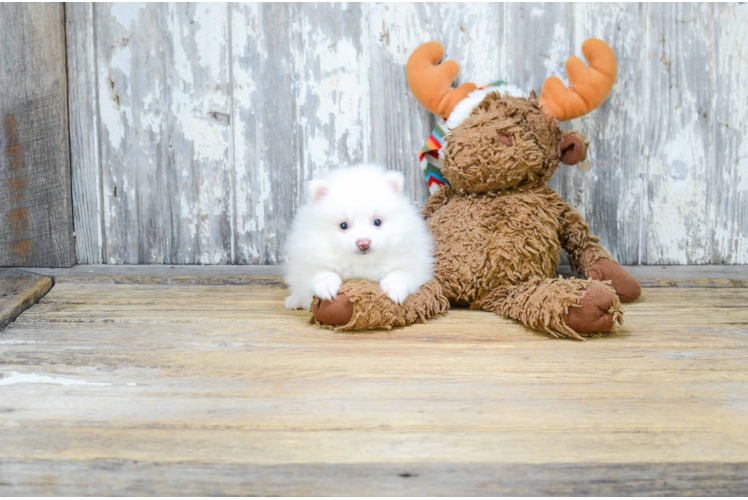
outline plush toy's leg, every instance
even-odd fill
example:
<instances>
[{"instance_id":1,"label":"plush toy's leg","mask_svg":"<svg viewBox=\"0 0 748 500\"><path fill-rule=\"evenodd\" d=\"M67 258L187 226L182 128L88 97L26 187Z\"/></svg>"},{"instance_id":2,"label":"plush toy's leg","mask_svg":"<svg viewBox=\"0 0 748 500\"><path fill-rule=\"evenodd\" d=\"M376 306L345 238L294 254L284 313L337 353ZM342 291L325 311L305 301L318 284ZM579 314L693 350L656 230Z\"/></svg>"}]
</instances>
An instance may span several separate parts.
<instances>
[{"instance_id":1,"label":"plush toy's leg","mask_svg":"<svg viewBox=\"0 0 748 500\"><path fill-rule=\"evenodd\" d=\"M568 337L583 340L581 336L610 331L614 329L616 322L622 324L622 316L623 310L613 288L608 284L592 280L565 279L561 278L547 279L536 277L524 283L496 288L481 303L481 308L513 318L532 328L546 332L556 337Z\"/></svg>"},{"instance_id":2,"label":"plush toy's leg","mask_svg":"<svg viewBox=\"0 0 748 500\"><path fill-rule=\"evenodd\" d=\"M638 282L618 264L606 258L602 258L594 262L587 270L587 276L592 279L600 281L610 281L619 298L622 303L627 303L638 299L641 294L641 288Z\"/></svg>"},{"instance_id":3,"label":"plush toy's leg","mask_svg":"<svg viewBox=\"0 0 748 500\"><path fill-rule=\"evenodd\" d=\"M435 281L427 283L417 292L406 299L402 305L396 304L382 291L378 284L364 280L349 280L344 282L336 299L332 301L315 299L312 305L313 321L321 325L344 331L357 331L373 329L387 329L406 325L425 320L445 312L449 309L449 301L444 297L440 285Z\"/></svg>"}]
</instances>

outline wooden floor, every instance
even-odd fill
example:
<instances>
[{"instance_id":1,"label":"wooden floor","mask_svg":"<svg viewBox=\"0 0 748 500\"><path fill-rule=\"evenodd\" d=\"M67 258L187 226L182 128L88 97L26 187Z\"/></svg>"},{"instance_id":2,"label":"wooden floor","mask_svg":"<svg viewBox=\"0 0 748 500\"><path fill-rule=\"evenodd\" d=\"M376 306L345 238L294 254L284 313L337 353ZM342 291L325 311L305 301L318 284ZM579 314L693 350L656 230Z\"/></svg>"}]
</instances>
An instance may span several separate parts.
<instances>
[{"instance_id":1,"label":"wooden floor","mask_svg":"<svg viewBox=\"0 0 748 500\"><path fill-rule=\"evenodd\" d=\"M307 313L283 311L284 291L275 277L265 275L233 285L166 284L160 279L120 280L91 276L59 276L53 289L0 334L0 495L78 494L239 494L243 495L540 494L747 494L748 486L748 288L646 288L640 301L626 306L625 324L616 334L583 342L553 339L490 313L457 309L427 324L386 332L359 334L336 333L307 324Z\"/></svg>"}]
</instances>

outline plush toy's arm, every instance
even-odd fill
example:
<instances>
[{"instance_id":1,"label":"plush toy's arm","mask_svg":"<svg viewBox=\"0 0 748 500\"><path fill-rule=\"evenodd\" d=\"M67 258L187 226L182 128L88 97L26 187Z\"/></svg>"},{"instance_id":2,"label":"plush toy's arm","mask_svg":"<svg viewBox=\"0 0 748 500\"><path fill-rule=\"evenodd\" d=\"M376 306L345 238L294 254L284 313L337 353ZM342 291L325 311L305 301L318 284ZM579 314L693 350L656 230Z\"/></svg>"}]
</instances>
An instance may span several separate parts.
<instances>
[{"instance_id":1,"label":"plush toy's arm","mask_svg":"<svg viewBox=\"0 0 748 500\"><path fill-rule=\"evenodd\" d=\"M599 243L599 238L590 233L589 225L574 208L563 202L563 209L560 237L562 245L567 252L572 270L587 278L590 266L600 259L607 259L616 262Z\"/></svg>"},{"instance_id":2,"label":"plush toy's arm","mask_svg":"<svg viewBox=\"0 0 748 500\"><path fill-rule=\"evenodd\" d=\"M641 294L641 288L637 281L617 263L599 243L599 238L591 234L588 225L577 211L566 203L562 202L563 207L560 236L562 245L566 250L573 270L580 273L583 277L601 281L610 281L622 303L630 302L637 299Z\"/></svg>"}]
</instances>

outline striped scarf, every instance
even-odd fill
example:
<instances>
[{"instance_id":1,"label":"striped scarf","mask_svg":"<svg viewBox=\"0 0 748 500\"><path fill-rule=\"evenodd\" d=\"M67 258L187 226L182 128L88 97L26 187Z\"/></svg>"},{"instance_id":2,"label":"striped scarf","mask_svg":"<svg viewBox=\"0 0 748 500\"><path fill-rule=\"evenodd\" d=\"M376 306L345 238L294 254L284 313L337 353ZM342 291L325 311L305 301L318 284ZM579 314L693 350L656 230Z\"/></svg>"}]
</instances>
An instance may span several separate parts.
<instances>
[{"instance_id":1,"label":"striped scarf","mask_svg":"<svg viewBox=\"0 0 748 500\"><path fill-rule=\"evenodd\" d=\"M422 169L429 189L429 193L433 194L443 186L449 184L442 174L442 162L441 155L445 137L448 132L446 125L447 118L439 118L434 129L426 143L419 153L419 161ZM490 87L496 87L506 85L503 80L499 80L479 88L481 90Z\"/></svg>"}]
</instances>

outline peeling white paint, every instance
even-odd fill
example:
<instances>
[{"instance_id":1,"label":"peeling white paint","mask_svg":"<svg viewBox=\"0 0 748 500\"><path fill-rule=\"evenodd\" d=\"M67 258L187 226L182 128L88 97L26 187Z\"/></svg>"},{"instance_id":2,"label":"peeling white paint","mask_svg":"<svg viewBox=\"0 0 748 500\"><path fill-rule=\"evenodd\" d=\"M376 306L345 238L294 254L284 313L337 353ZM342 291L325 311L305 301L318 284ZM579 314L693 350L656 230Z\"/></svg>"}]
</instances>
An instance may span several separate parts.
<instances>
[{"instance_id":1,"label":"peeling white paint","mask_svg":"<svg viewBox=\"0 0 748 500\"><path fill-rule=\"evenodd\" d=\"M129 30L133 28L132 24L137 21L141 10L144 10L148 7L146 3L131 2L133 3L112 3L111 13L113 17L124 29Z\"/></svg>"},{"instance_id":2,"label":"peeling white paint","mask_svg":"<svg viewBox=\"0 0 748 500\"><path fill-rule=\"evenodd\" d=\"M409 189L422 180L414 157L426 137L426 115L407 91L403 69L412 50L425 41L437 39L462 67L458 82L472 81L480 85L498 78L537 89L548 74L566 80L565 61L571 54L581 57L581 43L589 36L608 38L619 53L619 82L606 105L608 113L578 119L564 125L578 129L592 141L589 171L567 168L554 178L565 197L593 222L605 225L604 235L627 239L639 233L641 259L648 263L748 263L748 177L745 166L748 161L748 104L738 96L748 86L746 21L746 5L649 5L638 7L593 4L565 5L430 4L302 5L227 4L103 5L97 12L97 73L88 77L97 83L102 164L84 166L101 172L104 223L89 234L102 233L109 263L176 260L183 262L218 263L231 260L224 227L231 226L231 245L237 263L268 263L282 257L286 227L302 198L302 182L348 160L385 160L409 174ZM279 105L292 113L277 131L266 119ZM281 96L274 87L276 78L291 90ZM601 203L614 205L615 210L601 217ZM380 123L383 105L394 122ZM287 165L272 164L280 156Z\"/></svg>"},{"instance_id":3,"label":"peeling white paint","mask_svg":"<svg viewBox=\"0 0 748 500\"><path fill-rule=\"evenodd\" d=\"M393 62L404 67L413 49L419 45L434 38L423 36L430 31L429 23L436 21L436 13L433 5L426 4L418 5L410 3L399 3L395 4L388 4L382 8L369 6L366 10L369 21L369 31L366 35L375 41L375 46L380 50L385 50ZM418 13L421 8L425 9L427 17L431 14L432 18L422 19Z\"/></svg>"},{"instance_id":4,"label":"peeling white paint","mask_svg":"<svg viewBox=\"0 0 748 500\"><path fill-rule=\"evenodd\" d=\"M719 4L720 19L717 25L718 43L723 50L729 48L727 53L720 52L717 56L718 89L715 93L717 109L726 110L715 117L717 131L717 165L721 167L714 182L721 182L722 189L719 198L713 202L714 236L714 258L732 264L748 264L748 142L745 135L748 130L748 102L744 97L744 89L748 88L748 33L745 28L748 24L748 4L742 2L739 6Z\"/></svg>"},{"instance_id":5,"label":"peeling white paint","mask_svg":"<svg viewBox=\"0 0 748 500\"><path fill-rule=\"evenodd\" d=\"M27 374L13 371L11 372L5 372L0 380L0 386L6 386L20 384L50 384L67 386L76 385L99 386L108 386L112 384L108 383L100 383L88 382L84 380L49 376L31 373Z\"/></svg>"},{"instance_id":6,"label":"peeling white paint","mask_svg":"<svg viewBox=\"0 0 748 500\"><path fill-rule=\"evenodd\" d=\"M271 193L271 186L269 173L265 167L264 162L260 167L258 174L259 180L257 202L254 209L255 215L255 230L260 231L264 231L265 227L265 206Z\"/></svg>"},{"instance_id":7,"label":"peeling white paint","mask_svg":"<svg viewBox=\"0 0 748 500\"><path fill-rule=\"evenodd\" d=\"M559 23L554 26L554 33L546 53L543 63L547 70L547 76L557 76L564 84L568 86L568 80L565 69L565 61L572 55L582 56L581 53L577 54L570 53L569 46L569 39L568 27ZM539 92L540 88L535 90Z\"/></svg>"},{"instance_id":8,"label":"peeling white paint","mask_svg":"<svg viewBox=\"0 0 748 500\"><path fill-rule=\"evenodd\" d=\"M714 163L713 143L706 119L713 112L714 72L705 67L710 61L703 56L711 36L704 31L694 32L694 25L686 23L674 34L672 25L662 27L656 24L647 49L655 55L649 59L653 67L647 92L667 91L666 96L652 95L652 104L659 119L652 124L657 130L647 127L659 139L657 144L647 144L646 150L651 157L647 178L648 188L648 218L646 222L646 263L688 264L706 264L711 262L712 255L709 195L710 178ZM702 10L711 8L695 4L681 6L685 10L677 15L694 15L710 17ZM699 60L698 68L702 73L683 72L695 60ZM705 18L705 23L714 22Z\"/></svg>"},{"instance_id":9,"label":"peeling white paint","mask_svg":"<svg viewBox=\"0 0 748 500\"><path fill-rule=\"evenodd\" d=\"M156 134L160 133L164 118L165 118L163 111L161 89L159 81L155 81L155 87L153 92L147 94L142 101L142 112L138 118L142 128Z\"/></svg>"},{"instance_id":10,"label":"peeling white paint","mask_svg":"<svg viewBox=\"0 0 748 500\"><path fill-rule=\"evenodd\" d=\"M299 73L298 86L298 98L295 103L307 151L305 165L312 177L318 177L333 167L361 157L363 149L362 142L364 100L369 97L362 94L362 82L367 78L367 68L363 68L361 54L354 44L357 40L349 40L342 36L332 38L308 22L293 23L293 30L299 32L300 39L310 41L292 49L295 72ZM320 4L321 11L330 7Z\"/></svg>"}]
</instances>

